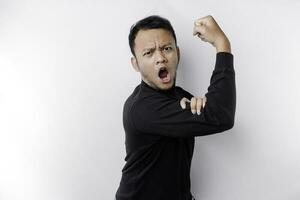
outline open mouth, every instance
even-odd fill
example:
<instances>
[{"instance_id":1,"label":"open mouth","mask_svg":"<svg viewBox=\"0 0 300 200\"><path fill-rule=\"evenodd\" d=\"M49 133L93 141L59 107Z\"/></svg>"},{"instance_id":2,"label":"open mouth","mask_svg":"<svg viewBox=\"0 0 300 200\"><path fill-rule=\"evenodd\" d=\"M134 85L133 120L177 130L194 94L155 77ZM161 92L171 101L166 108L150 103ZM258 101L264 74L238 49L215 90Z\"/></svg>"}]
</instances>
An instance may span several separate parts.
<instances>
[{"instance_id":1,"label":"open mouth","mask_svg":"<svg viewBox=\"0 0 300 200\"><path fill-rule=\"evenodd\" d=\"M167 67L162 67L159 71L159 77L163 83L166 83L170 81L170 74L166 68Z\"/></svg>"}]
</instances>

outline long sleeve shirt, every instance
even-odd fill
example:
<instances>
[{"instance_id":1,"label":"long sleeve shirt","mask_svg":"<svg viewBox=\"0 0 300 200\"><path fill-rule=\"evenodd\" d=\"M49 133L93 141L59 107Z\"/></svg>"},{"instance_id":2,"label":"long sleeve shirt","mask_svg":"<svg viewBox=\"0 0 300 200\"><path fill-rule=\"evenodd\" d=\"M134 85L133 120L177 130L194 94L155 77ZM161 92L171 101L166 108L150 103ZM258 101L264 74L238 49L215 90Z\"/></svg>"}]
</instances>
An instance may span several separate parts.
<instances>
[{"instance_id":1,"label":"long sleeve shirt","mask_svg":"<svg viewBox=\"0 0 300 200\"><path fill-rule=\"evenodd\" d=\"M192 200L192 195L190 189L190 170L194 147L194 137L208 135L223 132L232 128L234 124L236 101L235 73L233 65L233 55L228 52L218 52L216 55L216 61L206 96L207 100L204 108L202 108L200 115L192 113L188 102L185 110L180 105L180 100L184 97L191 99L193 95L175 84L169 90L161 90L153 88L143 81L138 85L124 103L123 112L123 126L125 131L126 163L123 168L121 180L117 191L115 195L116 200Z\"/></svg>"}]
</instances>

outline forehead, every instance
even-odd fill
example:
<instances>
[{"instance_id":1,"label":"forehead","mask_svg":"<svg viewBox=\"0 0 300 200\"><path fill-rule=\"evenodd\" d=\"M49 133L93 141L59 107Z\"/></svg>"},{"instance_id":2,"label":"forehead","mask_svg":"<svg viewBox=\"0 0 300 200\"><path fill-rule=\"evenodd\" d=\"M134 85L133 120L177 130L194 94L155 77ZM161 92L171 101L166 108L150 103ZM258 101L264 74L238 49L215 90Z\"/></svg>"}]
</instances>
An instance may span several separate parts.
<instances>
[{"instance_id":1,"label":"forehead","mask_svg":"<svg viewBox=\"0 0 300 200\"><path fill-rule=\"evenodd\" d=\"M172 35L169 31L162 29L150 29L148 30L140 30L137 35L135 39L135 48L141 50L144 48L153 47L157 46L155 45L157 44L162 45L170 43L172 44L175 43L174 39Z\"/></svg>"}]
</instances>

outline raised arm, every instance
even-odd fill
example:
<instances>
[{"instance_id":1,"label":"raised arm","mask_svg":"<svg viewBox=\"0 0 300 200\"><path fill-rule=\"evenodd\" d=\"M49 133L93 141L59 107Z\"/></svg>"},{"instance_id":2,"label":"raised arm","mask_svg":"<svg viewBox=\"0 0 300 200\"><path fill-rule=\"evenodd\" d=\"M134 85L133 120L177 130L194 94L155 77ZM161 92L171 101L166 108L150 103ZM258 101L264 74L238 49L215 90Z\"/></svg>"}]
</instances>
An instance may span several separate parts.
<instances>
[{"instance_id":1,"label":"raised arm","mask_svg":"<svg viewBox=\"0 0 300 200\"><path fill-rule=\"evenodd\" d=\"M211 16L207 16L196 21L194 29L194 35L198 34L199 37L204 41L210 42L217 50L215 66L212 74L208 91L205 95L207 101L200 115L195 115L191 113L189 109L182 109L180 105L180 99L169 98L169 97L159 94L150 98L144 98L138 101L131 107L130 114L130 119L137 132L141 134L150 134L174 137L192 137L213 134L222 132L232 128L234 124L235 111L236 105L236 97L235 74L233 63L233 56L231 52L229 40L227 38ZM190 98L193 96L185 90L181 89L182 97L186 97ZM189 108L189 103L187 107Z\"/></svg>"},{"instance_id":2,"label":"raised arm","mask_svg":"<svg viewBox=\"0 0 300 200\"><path fill-rule=\"evenodd\" d=\"M210 85L206 94L207 102L200 115L195 115L191 113L189 109L182 109L180 105L180 99L175 99L162 95L158 95L151 98L145 98L134 103L130 111L130 119L139 134L150 134L174 137L191 137L207 135L222 132L232 128L234 124L236 101L235 73L233 66L233 55L226 52L219 52L216 56L216 65L210 80ZM187 92L181 92L186 96Z\"/></svg>"}]
</instances>

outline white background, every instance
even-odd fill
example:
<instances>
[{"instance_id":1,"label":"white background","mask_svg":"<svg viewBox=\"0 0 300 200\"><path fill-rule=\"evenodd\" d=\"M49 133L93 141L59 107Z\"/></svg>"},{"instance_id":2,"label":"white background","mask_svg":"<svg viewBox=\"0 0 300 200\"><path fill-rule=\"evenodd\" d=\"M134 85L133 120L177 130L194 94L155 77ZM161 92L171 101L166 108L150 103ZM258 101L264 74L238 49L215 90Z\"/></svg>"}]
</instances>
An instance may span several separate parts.
<instances>
[{"instance_id":1,"label":"white background","mask_svg":"<svg viewBox=\"0 0 300 200\"><path fill-rule=\"evenodd\" d=\"M202 96L206 93L212 71L214 67L216 50L209 44L192 35L193 23L197 18L212 15L230 40L236 73L237 101L235 124L234 128L224 133L211 136L197 137L191 171L192 191L197 200L300 200L300 136L299 75L300 37L299 18L300 3L296 1L249 1L180 1L168 0L146 1L112 1L108 2L92 0L6 1L1 0L0 5L0 200L108 200L113 199L121 177L121 170L125 163L125 136L122 123L122 110L124 102L141 80L140 75L131 67L128 40L129 28L136 21L150 14L158 14L169 19L175 30L181 52L181 59L177 75L177 84L196 96Z\"/></svg>"}]
</instances>

